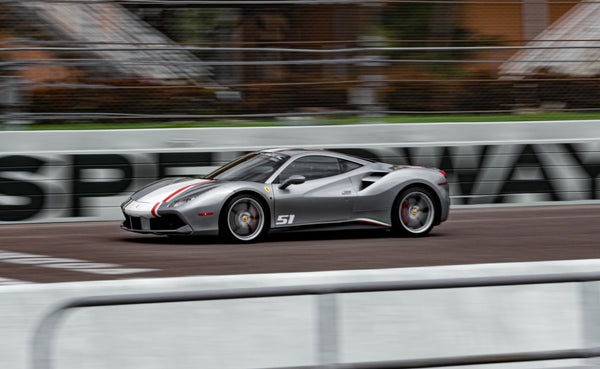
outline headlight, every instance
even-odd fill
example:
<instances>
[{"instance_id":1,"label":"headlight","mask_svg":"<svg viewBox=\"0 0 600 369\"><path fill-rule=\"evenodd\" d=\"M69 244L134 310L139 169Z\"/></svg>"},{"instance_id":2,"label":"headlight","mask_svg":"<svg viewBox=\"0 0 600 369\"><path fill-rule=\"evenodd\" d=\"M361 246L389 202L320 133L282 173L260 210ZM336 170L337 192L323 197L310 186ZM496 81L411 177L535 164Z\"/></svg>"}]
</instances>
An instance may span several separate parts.
<instances>
[{"instance_id":1,"label":"headlight","mask_svg":"<svg viewBox=\"0 0 600 369\"><path fill-rule=\"evenodd\" d=\"M175 201L174 201L167 206L171 207L179 207L188 203L194 200L200 196L200 194L194 194L194 195L186 197L184 197Z\"/></svg>"},{"instance_id":2,"label":"headlight","mask_svg":"<svg viewBox=\"0 0 600 369\"><path fill-rule=\"evenodd\" d=\"M214 188L215 187L210 187L206 188L200 189L196 191L187 195L183 195L182 197L178 198L176 198L169 203L168 207L174 208L175 207L179 207L187 204L192 201L196 199L200 196L205 194Z\"/></svg>"},{"instance_id":3,"label":"headlight","mask_svg":"<svg viewBox=\"0 0 600 369\"><path fill-rule=\"evenodd\" d=\"M121 204L121 209L124 210L132 201L133 203L133 199L129 198L126 201Z\"/></svg>"}]
</instances>

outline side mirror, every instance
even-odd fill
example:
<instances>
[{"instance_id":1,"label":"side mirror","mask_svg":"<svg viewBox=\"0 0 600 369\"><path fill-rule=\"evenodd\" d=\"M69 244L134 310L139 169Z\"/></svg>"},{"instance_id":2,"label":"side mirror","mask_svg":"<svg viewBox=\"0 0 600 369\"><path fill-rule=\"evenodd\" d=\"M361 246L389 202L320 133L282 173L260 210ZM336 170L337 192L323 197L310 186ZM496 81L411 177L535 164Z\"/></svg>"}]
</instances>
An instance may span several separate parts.
<instances>
[{"instance_id":1,"label":"side mirror","mask_svg":"<svg viewBox=\"0 0 600 369\"><path fill-rule=\"evenodd\" d=\"M306 180L307 179L303 176L299 175L292 175L281 183L279 187L279 189L284 190L291 185L301 184L305 182Z\"/></svg>"}]
</instances>

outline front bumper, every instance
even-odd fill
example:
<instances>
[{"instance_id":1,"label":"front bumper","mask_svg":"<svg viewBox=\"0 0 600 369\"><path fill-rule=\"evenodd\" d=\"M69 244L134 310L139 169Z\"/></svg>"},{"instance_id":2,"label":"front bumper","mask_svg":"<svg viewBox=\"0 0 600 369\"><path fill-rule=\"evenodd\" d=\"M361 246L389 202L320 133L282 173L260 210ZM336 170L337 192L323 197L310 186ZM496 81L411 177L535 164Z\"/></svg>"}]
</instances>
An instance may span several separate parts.
<instances>
[{"instance_id":1,"label":"front bumper","mask_svg":"<svg viewBox=\"0 0 600 369\"><path fill-rule=\"evenodd\" d=\"M187 224L176 214L169 214L156 218L150 218L138 216L134 216L124 213L125 221L121 224L121 228L125 230L140 233L169 234L192 234L192 228Z\"/></svg>"}]
</instances>

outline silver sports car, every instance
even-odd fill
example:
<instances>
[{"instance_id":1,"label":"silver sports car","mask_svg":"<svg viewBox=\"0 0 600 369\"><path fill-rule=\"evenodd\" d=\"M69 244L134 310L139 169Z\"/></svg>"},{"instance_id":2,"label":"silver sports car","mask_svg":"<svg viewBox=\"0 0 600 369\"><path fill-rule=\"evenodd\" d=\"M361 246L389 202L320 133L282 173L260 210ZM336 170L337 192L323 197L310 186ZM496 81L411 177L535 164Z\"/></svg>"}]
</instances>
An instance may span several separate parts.
<instances>
[{"instance_id":1,"label":"silver sports car","mask_svg":"<svg viewBox=\"0 0 600 369\"><path fill-rule=\"evenodd\" d=\"M134 193L121 207L125 217L122 228L132 232L174 235L194 235L217 234L234 241L243 242L255 241L269 230L283 230L304 227L385 227L407 236L422 236L447 219L449 211L449 188L444 171L414 166L396 166L329 151L296 149L274 149L251 153L225 165L203 178L167 178L157 181Z\"/></svg>"}]
</instances>

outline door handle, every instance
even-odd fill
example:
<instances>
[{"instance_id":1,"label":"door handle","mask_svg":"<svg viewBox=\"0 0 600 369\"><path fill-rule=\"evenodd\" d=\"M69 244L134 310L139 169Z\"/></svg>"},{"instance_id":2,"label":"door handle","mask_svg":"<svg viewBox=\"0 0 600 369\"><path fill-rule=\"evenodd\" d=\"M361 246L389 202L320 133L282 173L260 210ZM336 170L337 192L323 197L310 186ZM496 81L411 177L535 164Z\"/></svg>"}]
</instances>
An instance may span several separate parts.
<instances>
[{"instance_id":1,"label":"door handle","mask_svg":"<svg viewBox=\"0 0 600 369\"><path fill-rule=\"evenodd\" d=\"M342 195L350 195L352 192L348 190L344 191L343 190Z\"/></svg>"}]
</instances>

